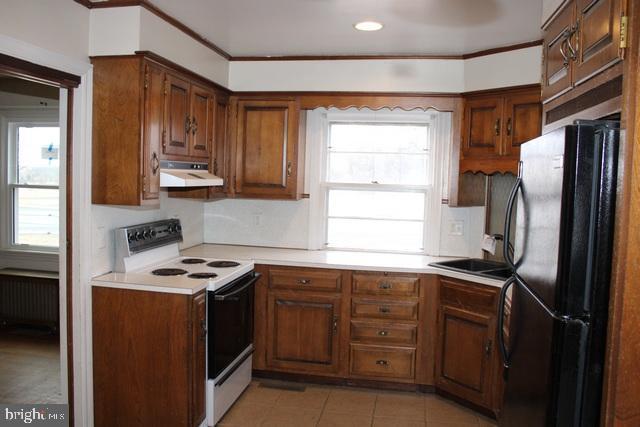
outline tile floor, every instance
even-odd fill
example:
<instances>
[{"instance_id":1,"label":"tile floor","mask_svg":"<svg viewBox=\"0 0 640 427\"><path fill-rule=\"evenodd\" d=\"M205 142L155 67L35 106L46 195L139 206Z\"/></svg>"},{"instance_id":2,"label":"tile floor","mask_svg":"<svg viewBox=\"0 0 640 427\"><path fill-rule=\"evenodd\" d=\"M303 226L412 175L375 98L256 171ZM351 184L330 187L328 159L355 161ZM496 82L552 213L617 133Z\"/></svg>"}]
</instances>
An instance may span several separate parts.
<instances>
[{"instance_id":1,"label":"tile floor","mask_svg":"<svg viewBox=\"0 0 640 427\"><path fill-rule=\"evenodd\" d=\"M385 427L431 427L438 426L447 427L496 426L495 421L433 394L424 394L312 385L290 384L299 390L287 390L289 384L267 380L252 381L252 383L220 422L220 426L276 426L280 427L331 426L358 427L362 426Z\"/></svg>"}]
</instances>

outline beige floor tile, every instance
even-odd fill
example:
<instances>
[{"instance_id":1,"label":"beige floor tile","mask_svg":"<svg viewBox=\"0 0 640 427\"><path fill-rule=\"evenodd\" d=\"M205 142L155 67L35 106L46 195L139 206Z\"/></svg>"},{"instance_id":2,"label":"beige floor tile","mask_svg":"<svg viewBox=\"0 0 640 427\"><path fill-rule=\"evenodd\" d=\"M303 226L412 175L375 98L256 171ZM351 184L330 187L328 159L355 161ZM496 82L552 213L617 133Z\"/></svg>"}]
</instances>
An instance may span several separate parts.
<instances>
[{"instance_id":1,"label":"beige floor tile","mask_svg":"<svg viewBox=\"0 0 640 427\"><path fill-rule=\"evenodd\" d=\"M444 426L446 422L450 425L478 425L478 414L475 412L460 405L437 396L430 395L425 397L426 419L429 425L436 425L440 424Z\"/></svg>"},{"instance_id":2,"label":"beige floor tile","mask_svg":"<svg viewBox=\"0 0 640 427\"><path fill-rule=\"evenodd\" d=\"M318 423L320 416L319 411L311 410L311 411L302 409L303 407L296 408L290 407L279 407L275 406L261 422L259 426L270 427L315 427Z\"/></svg>"},{"instance_id":3,"label":"beige floor tile","mask_svg":"<svg viewBox=\"0 0 640 427\"><path fill-rule=\"evenodd\" d=\"M266 387L262 387L257 383L252 383L245 391L240 398L241 401L246 402L269 405L274 405L282 393L281 389Z\"/></svg>"},{"instance_id":4,"label":"beige floor tile","mask_svg":"<svg viewBox=\"0 0 640 427\"><path fill-rule=\"evenodd\" d=\"M425 420L425 414L424 397L418 394L390 393L379 393L377 396L374 417L380 417L399 418L423 421Z\"/></svg>"},{"instance_id":5,"label":"beige floor tile","mask_svg":"<svg viewBox=\"0 0 640 427\"><path fill-rule=\"evenodd\" d=\"M296 391L282 390L275 404L276 407L280 407L304 409L306 411L313 411L320 415L331 390L330 388L308 386L304 391Z\"/></svg>"},{"instance_id":6,"label":"beige floor tile","mask_svg":"<svg viewBox=\"0 0 640 427\"><path fill-rule=\"evenodd\" d=\"M239 426L248 427L261 425L261 423L269 413L271 411L272 407L268 405L256 404L248 402L246 403L239 400L232 407L222 419L219 423L219 425L232 427Z\"/></svg>"},{"instance_id":7,"label":"beige floor tile","mask_svg":"<svg viewBox=\"0 0 640 427\"><path fill-rule=\"evenodd\" d=\"M376 399L376 393L364 391L341 389L335 389L331 391L325 406L325 411L341 413L346 413L354 415L365 415L371 417L374 411Z\"/></svg>"},{"instance_id":8,"label":"beige floor tile","mask_svg":"<svg viewBox=\"0 0 640 427\"><path fill-rule=\"evenodd\" d=\"M373 427L425 427L426 423L424 421L418 420L405 419L389 417L374 417L373 422Z\"/></svg>"},{"instance_id":9,"label":"beige floor tile","mask_svg":"<svg viewBox=\"0 0 640 427\"><path fill-rule=\"evenodd\" d=\"M325 409L322 414L318 426L321 427L370 427L372 423L372 418L368 415L359 415L354 413L350 414L342 412L332 412Z\"/></svg>"}]
</instances>

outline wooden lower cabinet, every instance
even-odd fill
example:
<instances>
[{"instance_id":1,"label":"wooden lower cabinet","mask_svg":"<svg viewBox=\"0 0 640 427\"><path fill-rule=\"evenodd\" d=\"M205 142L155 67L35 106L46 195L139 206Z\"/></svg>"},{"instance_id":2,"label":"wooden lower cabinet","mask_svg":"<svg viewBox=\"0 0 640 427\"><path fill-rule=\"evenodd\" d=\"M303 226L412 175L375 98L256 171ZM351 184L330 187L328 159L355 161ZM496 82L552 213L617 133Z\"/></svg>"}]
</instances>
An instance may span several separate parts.
<instances>
[{"instance_id":1,"label":"wooden lower cabinet","mask_svg":"<svg viewBox=\"0 0 640 427\"><path fill-rule=\"evenodd\" d=\"M496 339L497 335L497 323L496 312L499 289L467 282L450 279L441 279L440 302L438 321L438 340L436 352L436 388L497 413L501 402L501 370Z\"/></svg>"},{"instance_id":2,"label":"wooden lower cabinet","mask_svg":"<svg viewBox=\"0 0 640 427\"><path fill-rule=\"evenodd\" d=\"M327 373L336 373L338 368L340 345L340 332L339 328L341 300L340 296L307 294L302 292L271 292L268 297L267 320L267 339L266 358L267 368L282 369L318 374Z\"/></svg>"},{"instance_id":3,"label":"wooden lower cabinet","mask_svg":"<svg viewBox=\"0 0 640 427\"><path fill-rule=\"evenodd\" d=\"M98 427L139 426L199 426L205 417L206 355L206 291L193 296L189 295L97 287L92 290L93 338L94 425Z\"/></svg>"}]
</instances>

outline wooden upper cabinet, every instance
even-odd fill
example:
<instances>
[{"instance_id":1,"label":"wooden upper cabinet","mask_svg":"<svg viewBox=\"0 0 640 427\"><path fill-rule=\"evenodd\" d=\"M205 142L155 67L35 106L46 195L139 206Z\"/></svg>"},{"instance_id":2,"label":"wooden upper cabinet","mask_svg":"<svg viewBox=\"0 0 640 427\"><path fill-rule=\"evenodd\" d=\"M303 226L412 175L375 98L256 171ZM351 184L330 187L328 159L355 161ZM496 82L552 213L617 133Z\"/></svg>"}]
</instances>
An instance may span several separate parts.
<instances>
[{"instance_id":1,"label":"wooden upper cabinet","mask_svg":"<svg viewBox=\"0 0 640 427\"><path fill-rule=\"evenodd\" d=\"M569 91L574 87L583 83L616 63L622 59L624 46L621 45L622 18L625 13L624 0L572 0L567 2L563 8L544 30L543 45L544 58L543 63L543 101L547 102Z\"/></svg>"},{"instance_id":2,"label":"wooden upper cabinet","mask_svg":"<svg viewBox=\"0 0 640 427\"><path fill-rule=\"evenodd\" d=\"M166 83L165 114L165 121L166 125L165 134L165 140L163 144L163 154L171 156L179 156L188 157L190 149L188 141L191 127L190 104L189 89L190 91L190 83L171 74L167 74Z\"/></svg>"},{"instance_id":3,"label":"wooden upper cabinet","mask_svg":"<svg viewBox=\"0 0 640 427\"><path fill-rule=\"evenodd\" d=\"M297 371L306 373L327 374L336 373L339 368L340 320L341 295L322 295L306 294L302 292L283 291L277 292L269 292L268 298L267 317L266 362L267 368L279 370Z\"/></svg>"},{"instance_id":4,"label":"wooden upper cabinet","mask_svg":"<svg viewBox=\"0 0 640 427\"><path fill-rule=\"evenodd\" d=\"M553 20L545 31L543 41L543 58L542 95L544 99L549 99L570 90L572 86L572 78L571 53L567 44L573 28L575 20L575 0L571 0L558 16Z\"/></svg>"},{"instance_id":5,"label":"wooden upper cabinet","mask_svg":"<svg viewBox=\"0 0 640 427\"><path fill-rule=\"evenodd\" d=\"M210 171L217 176L223 178L223 186L214 187L210 187L209 198L223 197L228 193L229 183L229 169L228 165L229 157L228 130L229 97L220 95L215 98L214 121L214 137L211 149L211 158Z\"/></svg>"},{"instance_id":6,"label":"wooden upper cabinet","mask_svg":"<svg viewBox=\"0 0 640 427\"><path fill-rule=\"evenodd\" d=\"M540 136L542 121L542 107L540 101L540 90L538 86L528 88L500 90L468 96L465 101L460 166L460 172L482 172L487 174L511 172L517 173L520 144Z\"/></svg>"},{"instance_id":7,"label":"wooden upper cabinet","mask_svg":"<svg viewBox=\"0 0 640 427\"><path fill-rule=\"evenodd\" d=\"M191 91L191 100L190 104L191 118L191 123L189 139L189 155L192 157L199 157L208 160L210 151L213 144L214 134L215 106L215 96L212 91L192 84Z\"/></svg>"},{"instance_id":8,"label":"wooden upper cabinet","mask_svg":"<svg viewBox=\"0 0 640 427\"><path fill-rule=\"evenodd\" d=\"M465 117L467 121L465 128L465 134L463 150L467 156L496 156L500 155L500 139L503 102L501 97L497 96L495 97L472 99L468 100L465 110Z\"/></svg>"},{"instance_id":9,"label":"wooden upper cabinet","mask_svg":"<svg viewBox=\"0 0 640 427\"><path fill-rule=\"evenodd\" d=\"M576 0L577 26L576 40L578 57L575 66L575 84L579 84L604 68L618 61L621 57L620 40L620 28L622 12L622 0Z\"/></svg>"},{"instance_id":10,"label":"wooden upper cabinet","mask_svg":"<svg viewBox=\"0 0 640 427\"><path fill-rule=\"evenodd\" d=\"M94 74L93 83L92 160L92 203L135 206L159 204L159 161L163 127L164 69L157 64L142 57L102 57L92 58Z\"/></svg>"},{"instance_id":11,"label":"wooden upper cabinet","mask_svg":"<svg viewBox=\"0 0 640 427\"><path fill-rule=\"evenodd\" d=\"M305 115L300 109L299 102L293 99L277 100L249 99L238 99L236 109L235 132L234 194L246 197L295 199L300 198L303 184Z\"/></svg>"}]
</instances>

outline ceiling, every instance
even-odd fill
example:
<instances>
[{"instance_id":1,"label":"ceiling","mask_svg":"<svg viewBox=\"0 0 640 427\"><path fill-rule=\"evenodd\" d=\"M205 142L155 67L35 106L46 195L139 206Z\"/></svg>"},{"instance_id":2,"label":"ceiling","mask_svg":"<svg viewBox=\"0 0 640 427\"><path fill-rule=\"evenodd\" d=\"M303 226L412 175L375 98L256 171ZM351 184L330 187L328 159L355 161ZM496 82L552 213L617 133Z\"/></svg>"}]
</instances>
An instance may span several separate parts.
<instances>
[{"instance_id":1,"label":"ceiling","mask_svg":"<svg viewBox=\"0 0 640 427\"><path fill-rule=\"evenodd\" d=\"M457 55L541 39L540 27L542 0L180 0L148 0L155 6L182 22L201 35L233 56L332 55ZM365 20L381 21L385 26L381 31L368 33L354 30L352 24Z\"/></svg>"}]
</instances>

